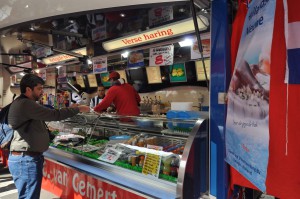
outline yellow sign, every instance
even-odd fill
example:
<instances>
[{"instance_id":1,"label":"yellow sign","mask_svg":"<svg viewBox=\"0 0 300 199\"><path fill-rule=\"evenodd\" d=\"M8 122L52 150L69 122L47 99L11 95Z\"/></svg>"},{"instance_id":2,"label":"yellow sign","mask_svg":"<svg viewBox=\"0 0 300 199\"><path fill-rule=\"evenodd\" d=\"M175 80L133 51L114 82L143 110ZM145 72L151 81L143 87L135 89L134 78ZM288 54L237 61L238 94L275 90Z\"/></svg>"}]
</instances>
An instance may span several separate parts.
<instances>
[{"instance_id":1,"label":"yellow sign","mask_svg":"<svg viewBox=\"0 0 300 199\"><path fill-rule=\"evenodd\" d=\"M97 87L97 85L98 87L96 78L95 74L88 74L87 76L89 84L89 87Z\"/></svg>"},{"instance_id":2,"label":"yellow sign","mask_svg":"<svg viewBox=\"0 0 300 199\"><path fill-rule=\"evenodd\" d=\"M82 88L86 88L85 87L83 76L76 76L76 80L77 84L79 84Z\"/></svg>"},{"instance_id":3,"label":"yellow sign","mask_svg":"<svg viewBox=\"0 0 300 199\"><path fill-rule=\"evenodd\" d=\"M128 37L124 37L109 41L103 42L103 47L107 52L113 51L119 49L126 48L134 46L152 42L171 38L190 33L195 32L194 23L192 18L187 18L189 19L181 20L181 21L166 25L158 27L148 30L142 32ZM200 31L207 29L207 26L204 24L208 24L208 19L202 16L199 16L197 19ZM198 18L200 17L201 19Z\"/></svg>"},{"instance_id":4,"label":"yellow sign","mask_svg":"<svg viewBox=\"0 0 300 199\"><path fill-rule=\"evenodd\" d=\"M116 73L117 71L120 75L121 76L119 77L124 79L126 83L128 83L127 80L126 74L125 70L117 70Z\"/></svg>"},{"instance_id":5,"label":"yellow sign","mask_svg":"<svg viewBox=\"0 0 300 199\"><path fill-rule=\"evenodd\" d=\"M43 61L46 65L62 62L73 59L77 58L76 57L64 54L60 54L58 55L57 55L49 57L43 59ZM82 49L77 49L73 51L72 52L83 55L87 55L87 53L86 48L80 48Z\"/></svg>"},{"instance_id":6,"label":"yellow sign","mask_svg":"<svg viewBox=\"0 0 300 199\"><path fill-rule=\"evenodd\" d=\"M159 83L162 83L160 68L160 66L149 66L151 67L146 67L146 71L149 85L150 84Z\"/></svg>"},{"instance_id":7,"label":"yellow sign","mask_svg":"<svg viewBox=\"0 0 300 199\"><path fill-rule=\"evenodd\" d=\"M198 81L202 81L206 80L203 66L202 61L197 61L195 62L196 66L197 80ZM207 78L210 79L210 59L208 59L204 60L204 61L207 74Z\"/></svg>"},{"instance_id":8,"label":"yellow sign","mask_svg":"<svg viewBox=\"0 0 300 199\"><path fill-rule=\"evenodd\" d=\"M142 171L143 174L152 176L156 178L160 177L159 176L160 166L161 161L161 157L162 156L153 154L147 153L146 154L144 162L144 165Z\"/></svg>"}]
</instances>

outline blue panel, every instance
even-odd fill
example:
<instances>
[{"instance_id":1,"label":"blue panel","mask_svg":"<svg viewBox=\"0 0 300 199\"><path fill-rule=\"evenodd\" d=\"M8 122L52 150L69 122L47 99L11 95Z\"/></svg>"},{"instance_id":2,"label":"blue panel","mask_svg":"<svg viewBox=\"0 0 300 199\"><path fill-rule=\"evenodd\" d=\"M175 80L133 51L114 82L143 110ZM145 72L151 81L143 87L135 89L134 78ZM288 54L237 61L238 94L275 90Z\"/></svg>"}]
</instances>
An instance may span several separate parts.
<instances>
[{"instance_id":1,"label":"blue panel","mask_svg":"<svg viewBox=\"0 0 300 199\"><path fill-rule=\"evenodd\" d=\"M212 3L211 34L211 69L210 92L210 112L211 152L211 181L210 185L211 195L215 196L218 198L227 198L228 182L228 170L227 165L224 160L225 156L225 147L224 130L226 114L226 105L222 104L218 104L218 93L226 93L229 84L230 70L230 39L228 25L228 7L227 0L214 0Z\"/></svg>"}]
</instances>

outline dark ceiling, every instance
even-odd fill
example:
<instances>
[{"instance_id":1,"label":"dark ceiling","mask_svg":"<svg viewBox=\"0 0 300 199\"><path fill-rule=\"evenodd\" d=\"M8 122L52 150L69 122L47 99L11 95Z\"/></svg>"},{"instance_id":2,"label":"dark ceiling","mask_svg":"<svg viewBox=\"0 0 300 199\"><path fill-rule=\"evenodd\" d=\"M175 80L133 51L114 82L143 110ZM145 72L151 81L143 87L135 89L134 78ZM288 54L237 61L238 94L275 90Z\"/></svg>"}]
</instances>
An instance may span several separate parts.
<instances>
[{"instance_id":1,"label":"dark ceiling","mask_svg":"<svg viewBox=\"0 0 300 199\"><path fill-rule=\"evenodd\" d=\"M102 42L116 38L132 34L149 29L191 17L190 1L173 4L163 4L172 9L173 15L172 19L166 22L158 22L155 24L150 24L149 19L149 14L151 10L156 9L155 14L159 14L162 5L151 5L131 9L127 9L104 11L90 11L87 13L77 13L70 15L56 17L30 22L18 25L5 30L1 30L0 34L7 37L12 36L26 44L25 49L17 51L15 47L10 48L14 50L5 53L28 53L34 57L40 59L44 57L53 55L59 53L52 49L58 49L69 52L72 50L82 47L87 47L88 53L95 56L109 53L102 48ZM210 8L210 4L208 0L195 1L196 12L209 17ZM105 37L98 40L95 39L92 33L95 29L100 27L105 27L106 33ZM109 59L109 65L120 62L120 55L116 56L111 56ZM49 48L49 53L39 55L36 51L42 47ZM179 54L185 50L178 50L176 45L175 50ZM81 58L79 61L83 61Z\"/></svg>"}]
</instances>

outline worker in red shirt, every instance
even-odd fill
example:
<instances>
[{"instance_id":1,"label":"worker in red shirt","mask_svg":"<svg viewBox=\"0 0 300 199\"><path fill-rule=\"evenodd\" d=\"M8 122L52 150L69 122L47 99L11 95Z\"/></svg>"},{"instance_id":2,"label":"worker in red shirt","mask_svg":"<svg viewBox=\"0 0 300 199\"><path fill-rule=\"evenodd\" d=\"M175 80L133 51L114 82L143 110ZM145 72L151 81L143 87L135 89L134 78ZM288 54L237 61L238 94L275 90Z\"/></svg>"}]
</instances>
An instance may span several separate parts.
<instances>
[{"instance_id":1,"label":"worker in red shirt","mask_svg":"<svg viewBox=\"0 0 300 199\"><path fill-rule=\"evenodd\" d=\"M115 105L116 111L118 115L136 116L140 114L140 111L138 106L141 100L141 99L139 95L134 88L130 84L126 83L125 83L123 79L120 79L120 74L114 71L109 75L109 79L112 83L112 87L108 90L106 95L102 101L94 108L94 111L99 112L105 111L112 103Z\"/></svg>"}]
</instances>

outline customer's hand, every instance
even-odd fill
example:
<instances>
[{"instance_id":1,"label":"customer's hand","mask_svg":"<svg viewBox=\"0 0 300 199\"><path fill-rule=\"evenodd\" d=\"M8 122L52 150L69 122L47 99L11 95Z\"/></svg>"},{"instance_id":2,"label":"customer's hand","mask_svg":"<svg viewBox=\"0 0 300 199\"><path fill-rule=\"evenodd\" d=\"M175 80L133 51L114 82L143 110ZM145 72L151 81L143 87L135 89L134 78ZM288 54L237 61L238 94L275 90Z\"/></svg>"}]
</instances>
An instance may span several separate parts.
<instances>
[{"instance_id":1,"label":"customer's hand","mask_svg":"<svg viewBox=\"0 0 300 199\"><path fill-rule=\"evenodd\" d=\"M80 112L82 112L86 113L90 112L90 107L85 105L79 105L78 107Z\"/></svg>"}]
</instances>

